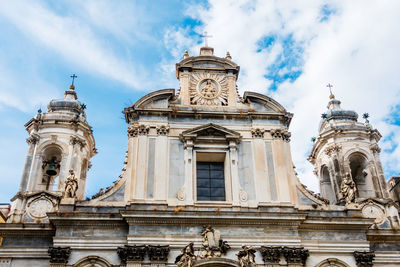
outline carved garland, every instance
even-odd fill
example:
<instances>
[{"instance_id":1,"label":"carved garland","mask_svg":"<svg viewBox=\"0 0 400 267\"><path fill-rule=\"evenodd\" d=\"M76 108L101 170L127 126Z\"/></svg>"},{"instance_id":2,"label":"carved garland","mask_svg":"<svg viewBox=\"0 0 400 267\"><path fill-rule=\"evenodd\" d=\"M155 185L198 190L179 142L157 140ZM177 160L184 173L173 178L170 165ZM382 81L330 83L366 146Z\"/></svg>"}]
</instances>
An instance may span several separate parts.
<instances>
[{"instance_id":1,"label":"carved garland","mask_svg":"<svg viewBox=\"0 0 400 267\"><path fill-rule=\"evenodd\" d=\"M129 138L130 137L135 137L139 135L147 135L149 133L150 127L146 125L130 125L127 130Z\"/></svg>"}]
</instances>

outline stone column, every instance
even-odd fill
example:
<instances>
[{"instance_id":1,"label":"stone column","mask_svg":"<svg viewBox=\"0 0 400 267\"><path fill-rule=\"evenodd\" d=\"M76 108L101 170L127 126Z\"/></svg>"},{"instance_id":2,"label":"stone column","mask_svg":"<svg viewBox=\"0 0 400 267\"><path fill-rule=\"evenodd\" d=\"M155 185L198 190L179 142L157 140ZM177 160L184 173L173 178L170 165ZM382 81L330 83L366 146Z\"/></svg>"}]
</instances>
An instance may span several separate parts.
<instances>
[{"instance_id":1,"label":"stone column","mask_svg":"<svg viewBox=\"0 0 400 267\"><path fill-rule=\"evenodd\" d=\"M185 198L186 204L192 205L194 203L193 194L193 148L194 144L193 140L189 139L185 140L184 150L185 148L184 155L185 173L185 177L184 190L186 198L186 200Z\"/></svg>"},{"instance_id":2,"label":"stone column","mask_svg":"<svg viewBox=\"0 0 400 267\"><path fill-rule=\"evenodd\" d=\"M148 143L148 139L147 135L149 131L149 126L144 125L140 125L138 128L139 137L138 135L138 150L136 170L136 176L135 195L134 199L145 199L146 194L147 174Z\"/></svg>"},{"instance_id":3,"label":"stone column","mask_svg":"<svg viewBox=\"0 0 400 267\"><path fill-rule=\"evenodd\" d=\"M128 178L130 175L130 179L127 179L126 183L128 183L126 185L128 189L125 193L125 196L124 196L126 200L130 200L134 199L135 188L136 184L136 176L137 164L138 142L138 131L137 126L131 125L128 129L128 161L127 170L131 171L129 176L128 174Z\"/></svg>"},{"instance_id":4,"label":"stone column","mask_svg":"<svg viewBox=\"0 0 400 267\"><path fill-rule=\"evenodd\" d=\"M271 200L270 187L268 181L268 176L266 164L266 159L264 137L264 129L257 129L252 129L252 133L253 141L252 139L253 147L253 151L255 163L254 176L255 180L256 196L257 202L267 202Z\"/></svg>"},{"instance_id":5,"label":"stone column","mask_svg":"<svg viewBox=\"0 0 400 267\"><path fill-rule=\"evenodd\" d=\"M189 70L184 70L183 73L181 72L179 77L180 83L180 92L183 106L184 105L190 105L190 92L189 88L190 80L190 75L188 71Z\"/></svg>"},{"instance_id":6,"label":"stone column","mask_svg":"<svg viewBox=\"0 0 400 267\"><path fill-rule=\"evenodd\" d=\"M168 255L170 250L169 245L162 246L160 245L156 246L150 245L147 247L147 251L149 259L151 263L150 267L165 267L168 260Z\"/></svg>"},{"instance_id":7,"label":"stone column","mask_svg":"<svg viewBox=\"0 0 400 267\"><path fill-rule=\"evenodd\" d=\"M232 73L230 72L226 74L226 77L228 85L229 90L228 97L228 106L234 107L235 106L236 106L237 95L236 86L236 76Z\"/></svg>"},{"instance_id":8,"label":"stone column","mask_svg":"<svg viewBox=\"0 0 400 267\"><path fill-rule=\"evenodd\" d=\"M155 165L157 166L154 170L154 200L160 200L167 201L167 194L168 182L167 178L168 168L168 137L167 137L169 130L169 126L161 126L157 128L157 132L158 136L155 142Z\"/></svg>"},{"instance_id":9,"label":"stone column","mask_svg":"<svg viewBox=\"0 0 400 267\"><path fill-rule=\"evenodd\" d=\"M239 193L240 195L240 185L238 171L238 159L237 144L235 141L231 140L229 142L229 149L230 153L229 157L231 162L230 161L232 192L232 202L233 206L239 206L240 204Z\"/></svg>"}]
</instances>

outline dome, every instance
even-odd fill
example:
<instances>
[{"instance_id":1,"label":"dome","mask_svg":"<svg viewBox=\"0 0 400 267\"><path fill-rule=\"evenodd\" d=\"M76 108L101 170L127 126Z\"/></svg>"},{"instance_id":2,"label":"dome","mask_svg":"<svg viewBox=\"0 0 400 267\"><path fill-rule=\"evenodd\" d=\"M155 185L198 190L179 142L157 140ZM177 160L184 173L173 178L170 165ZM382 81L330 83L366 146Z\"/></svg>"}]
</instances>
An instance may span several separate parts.
<instances>
[{"instance_id":1,"label":"dome","mask_svg":"<svg viewBox=\"0 0 400 267\"><path fill-rule=\"evenodd\" d=\"M320 131L323 129L326 124L332 121L352 121L357 122L358 116L358 115L355 111L342 109L340 105L341 101L338 100L333 97L331 97L331 99L328 104L328 110L326 113L322 114L322 119L320 125Z\"/></svg>"},{"instance_id":2,"label":"dome","mask_svg":"<svg viewBox=\"0 0 400 267\"><path fill-rule=\"evenodd\" d=\"M64 98L62 99L57 99L51 100L49 104L48 105L48 112L52 112L63 111L72 112L78 114L82 113L83 109L81 104L77 99L77 97L75 91L71 90L67 91L65 91Z\"/></svg>"}]
</instances>

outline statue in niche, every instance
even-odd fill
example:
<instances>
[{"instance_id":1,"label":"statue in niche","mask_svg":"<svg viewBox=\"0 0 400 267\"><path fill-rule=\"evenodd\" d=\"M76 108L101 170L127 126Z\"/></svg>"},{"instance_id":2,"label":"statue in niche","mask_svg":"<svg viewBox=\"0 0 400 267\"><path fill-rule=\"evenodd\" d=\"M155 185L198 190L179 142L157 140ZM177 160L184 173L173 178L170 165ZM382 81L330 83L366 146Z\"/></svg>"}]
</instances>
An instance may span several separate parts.
<instances>
[{"instance_id":1,"label":"statue in niche","mask_svg":"<svg viewBox=\"0 0 400 267\"><path fill-rule=\"evenodd\" d=\"M193 242L190 242L187 246L182 249L182 254L176 257L175 263L176 263L178 267L184 266L187 267L191 267L194 265L196 258L194 251Z\"/></svg>"},{"instance_id":2,"label":"statue in niche","mask_svg":"<svg viewBox=\"0 0 400 267\"><path fill-rule=\"evenodd\" d=\"M202 95L207 98L214 98L216 95L216 90L212 83L212 82L209 78L206 82L206 84L202 90L201 91Z\"/></svg>"},{"instance_id":3,"label":"statue in niche","mask_svg":"<svg viewBox=\"0 0 400 267\"><path fill-rule=\"evenodd\" d=\"M347 204L354 202L357 189L354 181L349 173L346 173L346 175L342 181L341 186L341 191L342 195L345 200Z\"/></svg>"},{"instance_id":4,"label":"statue in niche","mask_svg":"<svg viewBox=\"0 0 400 267\"><path fill-rule=\"evenodd\" d=\"M230 247L227 243L227 242L222 240L220 236L220 232L218 230L214 230L211 226L206 226L208 227L205 227L201 234L203 238L202 241L203 250L200 253L200 258L206 258L219 257L223 254L226 254L227 250L231 248Z\"/></svg>"},{"instance_id":5,"label":"statue in niche","mask_svg":"<svg viewBox=\"0 0 400 267\"><path fill-rule=\"evenodd\" d=\"M69 170L70 175L67 178L65 184L65 198L75 198L76 196L76 192L78 189L78 180L76 176L75 177L74 172L71 168L71 170Z\"/></svg>"},{"instance_id":6,"label":"statue in niche","mask_svg":"<svg viewBox=\"0 0 400 267\"><path fill-rule=\"evenodd\" d=\"M256 250L253 247L249 246L242 246L242 249L244 250L239 251L239 253L237 255L241 267L252 267L256 266L255 259L255 254Z\"/></svg>"}]
</instances>

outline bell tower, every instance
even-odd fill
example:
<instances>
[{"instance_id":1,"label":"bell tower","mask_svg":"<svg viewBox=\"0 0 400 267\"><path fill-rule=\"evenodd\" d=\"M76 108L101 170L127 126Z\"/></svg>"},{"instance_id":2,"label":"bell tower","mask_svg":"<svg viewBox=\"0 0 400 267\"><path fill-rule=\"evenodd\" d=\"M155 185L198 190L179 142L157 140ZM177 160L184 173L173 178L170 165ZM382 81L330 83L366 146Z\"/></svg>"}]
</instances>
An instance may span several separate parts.
<instances>
[{"instance_id":1,"label":"bell tower","mask_svg":"<svg viewBox=\"0 0 400 267\"><path fill-rule=\"evenodd\" d=\"M309 160L314 165L316 174L320 181L320 185L321 195L333 204L356 203L369 198L384 199L389 198L384 175L379 155L380 149L378 145L381 135L378 130L372 127L367 119L364 123L358 121L358 114L354 111L341 109L341 102L331 93L327 112L323 114L319 130L319 134L315 141ZM365 118L369 117L365 113Z\"/></svg>"},{"instance_id":2,"label":"bell tower","mask_svg":"<svg viewBox=\"0 0 400 267\"><path fill-rule=\"evenodd\" d=\"M66 179L73 177L77 180L77 184L74 188L74 197L80 200L84 198L87 171L90 167L90 160L96 153L95 144L91 127L86 120L85 105L79 102L73 83L64 94L64 98L50 101L47 113L43 113L40 109L35 116L25 124L29 137L27 138L28 150L18 193L12 199L10 215L8 219L9 222L43 222L47 221L46 213L57 210L60 200L64 195ZM75 74L71 77L76 78Z\"/></svg>"}]
</instances>

